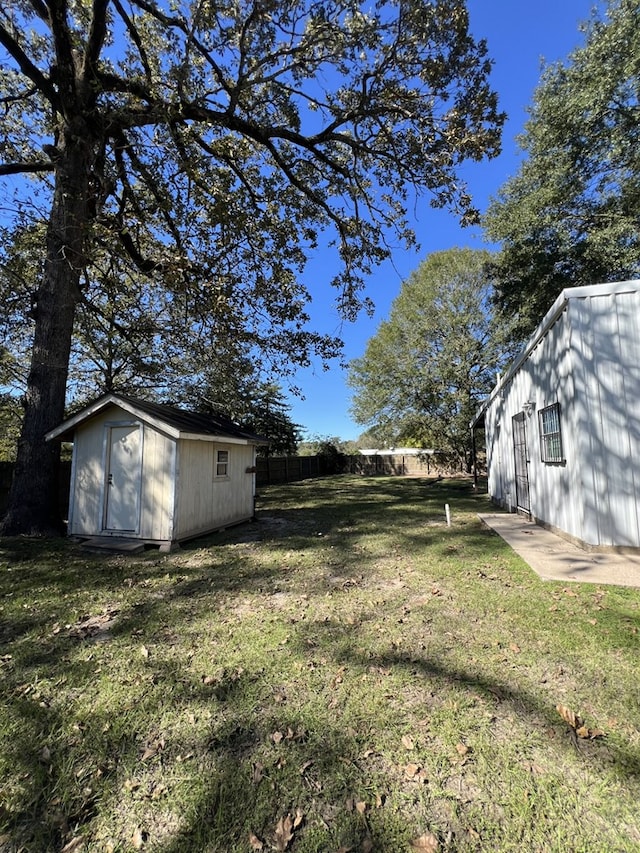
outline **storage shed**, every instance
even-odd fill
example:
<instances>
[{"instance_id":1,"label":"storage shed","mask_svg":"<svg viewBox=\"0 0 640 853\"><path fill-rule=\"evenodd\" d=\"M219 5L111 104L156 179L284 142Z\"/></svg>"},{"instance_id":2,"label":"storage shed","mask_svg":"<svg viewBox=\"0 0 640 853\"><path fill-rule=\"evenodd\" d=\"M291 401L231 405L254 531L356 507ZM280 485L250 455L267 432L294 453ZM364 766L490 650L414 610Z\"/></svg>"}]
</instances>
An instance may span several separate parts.
<instances>
[{"instance_id":1,"label":"storage shed","mask_svg":"<svg viewBox=\"0 0 640 853\"><path fill-rule=\"evenodd\" d=\"M595 550L640 548L640 280L564 289L508 372L498 380L495 389L479 410L471 428L485 425L489 494L493 501L512 511L518 511L580 545Z\"/></svg>"},{"instance_id":2,"label":"storage shed","mask_svg":"<svg viewBox=\"0 0 640 853\"><path fill-rule=\"evenodd\" d=\"M124 538L169 547L173 543L251 519L254 514L255 488L255 463L257 447L268 443L264 438L247 432L225 416L200 414L109 392L47 434L47 440L73 441L68 534L79 537Z\"/></svg>"}]
</instances>

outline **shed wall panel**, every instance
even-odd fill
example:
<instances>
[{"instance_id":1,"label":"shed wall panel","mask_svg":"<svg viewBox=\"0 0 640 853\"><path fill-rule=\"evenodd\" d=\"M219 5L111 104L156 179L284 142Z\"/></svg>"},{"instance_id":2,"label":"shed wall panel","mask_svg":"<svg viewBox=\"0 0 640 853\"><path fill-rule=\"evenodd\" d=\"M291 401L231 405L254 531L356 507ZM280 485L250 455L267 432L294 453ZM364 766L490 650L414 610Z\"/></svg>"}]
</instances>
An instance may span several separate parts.
<instances>
[{"instance_id":1,"label":"shed wall panel","mask_svg":"<svg viewBox=\"0 0 640 853\"><path fill-rule=\"evenodd\" d=\"M73 469L74 473L71 484L69 533L73 535L93 535L102 529L102 504L105 474L104 467L103 426L91 423L79 428L75 434L74 447L75 464Z\"/></svg>"},{"instance_id":2,"label":"shed wall panel","mask_svg":"<svg viewBox=\"0 0 640 853\"><path fill-rule=\"evenodd\" d=\"M253 514L253 475L246 472L253 464L253 446L190 440L181 440L178 444L178 461L176 515L174 526L174 538L180 539L205 531L225 526L251 518ZM215 477L214 472L218 450L226 450L229 454L228 478Z\"/></svg>"},{"instance_id":3,"label":"shed wall panel","mask_svg":"<svg viewBox=\"0 0 640 853\"><path fill-rule=\"evenodd\" d=\"M176 450L176 440L145 424L144 435L142 493L140 536L145 539L171 540L173 532L172 528L173 506L173 486L172 477L174 457Z\"/></svg>"},{"instance_id":4,"label":"shed wall panel","mask_svg":"<svg viewBox=\"0 0 640 853\"><path fill-rule=\"evenodd\" d=\"M129 423L136 419L116 406L109 406L77 428L74 438L74 450L75 458L73 490L73 505L69 531L72 535L97 535L103 530L104 493L106 476L106 454L105 439L107 426L120 423Z\"/></svg>"},{"instance_id":5,"label":"shed wall panel","mask_svg":"<svg viewBox=\"0 0 640 853\"><path fill-rule=\"evenodd\" d=\"M112 425L137 420L128 413L116 406L110 406L77 428L74 438L74 452L75 456L74 477L71 487L73 495L69 532L73 535L98 535L103 532L103 523L107 428ZM143 425L142 454L142 469L139 537L145 539L168 540L172 539L172 515L173 505L172 482L172 469L175 450L175 441L147 425Z\"/></svg>"}]
</instances>

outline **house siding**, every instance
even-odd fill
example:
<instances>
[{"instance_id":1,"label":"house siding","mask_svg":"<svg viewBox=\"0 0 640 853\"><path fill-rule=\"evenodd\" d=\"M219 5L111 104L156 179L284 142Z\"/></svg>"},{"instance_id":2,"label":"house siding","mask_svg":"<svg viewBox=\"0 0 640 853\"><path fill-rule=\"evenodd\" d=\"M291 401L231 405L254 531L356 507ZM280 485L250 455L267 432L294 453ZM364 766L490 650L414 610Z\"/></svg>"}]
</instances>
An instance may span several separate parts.
<instances>
[{"instance_id":1,"label":"house siding","mask_svg":"<svg viewBox=\"0 0 640 853\"><path fill-rule=\"evenodd\" d=\"M534 401L535 411L525 419L528 445L529 491L532 517L591 547L640 547L640 514L638 502L640 477L640 281L567 290L551 312L546 327L530 341L523 356L494 392L484 409L489 473L489 495L499 504L515 510L515 469L513 455L512 417L523 410L524 401ZM556 402L560 404L564 463L547 465L541 461L538 414L541 409Z\"/></svg>"},{"instance_id":2,"label":"house siding","mask_svg":"<svg viewBox=\"0 0 640 853\"><path fill-rule=\"evenodd\" d=\"M587 543L608 546L640 546L640 523L637 498L639 481L640 424L640 295L637 291L575 300L571 314L575 327L577 378L576 399L581 418L576 427L584 436L581 458L583 465L582 487L584 518L583 538Z\"/></svg>"}]
</instances>

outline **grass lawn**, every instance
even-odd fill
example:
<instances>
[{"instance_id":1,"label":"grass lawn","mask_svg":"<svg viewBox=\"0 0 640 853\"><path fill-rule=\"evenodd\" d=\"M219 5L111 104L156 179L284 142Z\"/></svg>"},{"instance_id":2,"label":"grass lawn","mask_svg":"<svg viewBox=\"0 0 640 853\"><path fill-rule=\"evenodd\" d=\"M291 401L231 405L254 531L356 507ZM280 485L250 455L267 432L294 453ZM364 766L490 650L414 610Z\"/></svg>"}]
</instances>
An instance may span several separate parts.
<instances>
[{"instance_id":1,"label":"grass lawn","mask_svg":"<svg viewBox=\"0 0 640 853\"><path fill-rule=\"evenodd\" d=\"M470 851L640 851L640 589L544 582L475 516L488 505L464 480L434 483L424 479L338 477L261 490L257 521L189 544L169 555L150 550L139 556L95 556L66 541L0 540L0 660L3 700L0 710L0 851L185 851L327 853ZM578 737L569 712L579 714L585 726ZM452 525L446 526L444 503L450 504Z\"/></svg>"}]
</instances>

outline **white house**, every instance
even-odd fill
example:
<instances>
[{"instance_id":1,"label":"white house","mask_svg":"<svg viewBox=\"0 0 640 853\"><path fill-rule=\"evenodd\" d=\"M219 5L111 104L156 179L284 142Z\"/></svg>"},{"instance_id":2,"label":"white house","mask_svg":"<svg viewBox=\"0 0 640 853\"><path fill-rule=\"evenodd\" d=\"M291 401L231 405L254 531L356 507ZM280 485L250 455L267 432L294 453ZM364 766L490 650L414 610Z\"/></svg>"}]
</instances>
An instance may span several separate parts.
<instances>
[{"instance_id":1,"label":"white house","mask_svg":"<svg viewBox=\"0 0 640 853\"><path fill-rule=\"evenodd\" d=\"M501 378L472 423L472 428L485 424L489 495L497 504L524 514L584 547L601 550L640 547L640 280L564 289L508 372Z\"/></svg>"},{"instance_id":2,"label":"white house","mask_svg":"<svg viewBox=\"0 0 640 853\"><path fill-rule=\"evenodd\" d=\"M177 408L109 393L94 402L47 434L47 440L73 441L68 534L80 537L126 538L169 547L173 543L251 519L254 513L256 448L268 441L243 430L236 424L222 416L187 412Z\"/></svg>"}]
</instances>

